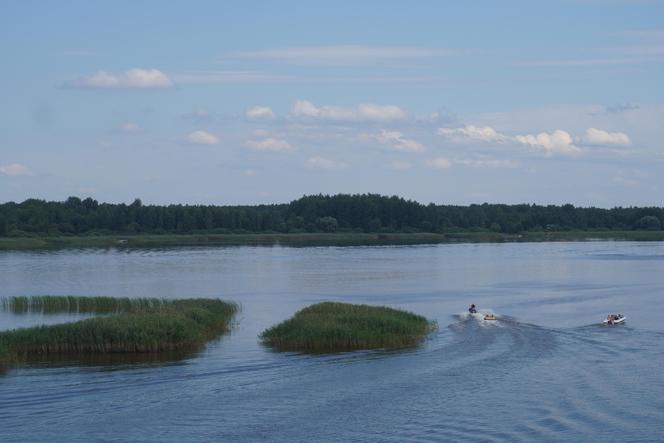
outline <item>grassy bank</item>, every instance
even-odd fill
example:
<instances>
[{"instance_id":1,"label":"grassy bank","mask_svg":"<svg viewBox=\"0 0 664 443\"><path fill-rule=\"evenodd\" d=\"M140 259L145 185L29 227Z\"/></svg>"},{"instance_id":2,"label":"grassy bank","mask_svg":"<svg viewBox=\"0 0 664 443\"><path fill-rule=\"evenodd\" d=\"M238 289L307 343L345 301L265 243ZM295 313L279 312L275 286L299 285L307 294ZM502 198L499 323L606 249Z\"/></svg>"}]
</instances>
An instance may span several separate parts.
<instances>
[{"instance_id":1,"label":"grassy bank","mask_svg":"<svg viewBox=\"0 0 664 443\"><path fill-rule=\"evenodd\" d=\"M391 244L427 244L444 242L445 238L443 234L423 233L402 234L398 233L379 234L375 233L307 233L289 234L268 233L264 234L222 234L156 235L108 236L54 237L8 238L0 238L0 250L15 250L101 247L137 247L141 248L156 247L210 245L232 246L253 245L318 246L386 245Z\"/></svg>"},{"instance_id":2,"label":"grassy bank","mask_svg":"<svg viewBox=\"0 0 664 443\"><path fill-rule=\"evenodd\" d=\"M98 297L91 298L81 297L48 296L44 297L18 297L3 299L2 308L14 313L37 312L55 313L60 312L81 312L103 314L99 317L63 324L26 328L0 332L0 365L22 360L31 356L66 353L81 354L106 353L143 353L180 350L198 346L228 330L232 319L239 307L235 304L214 299L187 299L175 300Z\"/></svg>"},{"instance_id":3,"label":"grassy bank","mask_svg":"<svg viewBox=\"0 0 664 443\"><path fill-rule=\"evenodd\" d=\"M365 349L399 348L413 346L419 343L435 326L424 317L407 312L384 307L325 302L313 305L299 311L291 318L264 331L260 337L263 343L282 351L319 352L334 352Z\"/></svg>"},{"instance_id":4,"label":"grassy bank","mask_svg":"<svg viewBox=\"0 0 664 443\"><path fill-rule=\"evenodd\" d=\"M664 241L664 231L566 231L524 232L520 234L507 234L481 231L479 232L457 232L441 234L433 233L309 233L287 234L272 233L258 234L204 234L174 235L84 236L0 238L0 250L29 250L71 248L106 248L111 247L136 248L183 246L240 246L244 245L325 246L396 245L432 244L458 242L500 242L579 241L600 239L611 240Z\"/></svg>"}]
</instances>

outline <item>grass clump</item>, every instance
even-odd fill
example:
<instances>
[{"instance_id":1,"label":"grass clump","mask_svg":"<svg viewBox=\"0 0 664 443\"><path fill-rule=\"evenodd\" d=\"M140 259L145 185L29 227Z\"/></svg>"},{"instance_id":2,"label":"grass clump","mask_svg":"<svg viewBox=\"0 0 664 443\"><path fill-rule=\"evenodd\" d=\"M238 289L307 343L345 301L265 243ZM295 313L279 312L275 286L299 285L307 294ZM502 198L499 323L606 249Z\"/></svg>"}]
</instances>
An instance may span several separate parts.
<instances>
[{"instance_id":1,"label":"grass clump","mask_svg":"<svg viewBox=\"0 0 664 443\"><path fill-rule=\"evenodd\" d=\"M299 311L291 318L264 331L260 336L263 343L279 350L317 353L322 352L335 352L365 349L390 349L414 346L421 342L425 336L435 328L435 323L415 314L386 307L330 302L324 302L310 306Z\"/></svg>"},{"instance_id":2,"label":"grass clump","mask_svg":"<svg viewBox=\"0 0 664 443\"><path fill-rule=\"evenodd\" d=\"M65 353L81 354L114 353L144 353L179 350L198 346L228 330L232 319L238 309L237 304L214 299L187 299L171 300L143 298L139 299L103 297L84 297L48 296L44 297L15 297L2 300L1 306L6 310L17 313L34 312L77 312L105 314L99 317L69 323L47 326L39 326L0 332L0 365L37 355Z\"/></svg>"}]
</instances>

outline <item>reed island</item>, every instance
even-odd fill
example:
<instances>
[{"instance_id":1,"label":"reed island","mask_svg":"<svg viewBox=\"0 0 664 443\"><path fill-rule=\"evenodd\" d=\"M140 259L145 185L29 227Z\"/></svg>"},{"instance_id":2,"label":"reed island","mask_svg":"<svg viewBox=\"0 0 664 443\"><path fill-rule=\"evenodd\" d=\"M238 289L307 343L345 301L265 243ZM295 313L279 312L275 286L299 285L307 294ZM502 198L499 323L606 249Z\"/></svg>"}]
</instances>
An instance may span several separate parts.
<instances>
[{"instance_id":1,"label":"reed island","mask_svg":"<svg viewBox=\"0 0 664 443\"><path fill-rule=\"evenodd\" d=\"M69 323L25 328L0 332L0 367L34 356L62 354L152 353L181 350L197 347L229 330L231 322L239 307L236 303L213 299L184 299L170 300L155 298L76 297L71 296L45 296L41 297L14 297L1 299L1 309L18 314L31 312L46 313L91 313L99 316Z\"/></svg>"},{"instance_id":2,"label":"reed island","mask_svg":"<svg viewBox=\"0 0 664 443\"><path fill-rule=\"evenodd\" d=\"M264 331L260 336L261 341L266 345L280 351L291 351L309 353L321 353L376 349L394 349L414 346L418 344L435 328L436 324L419 315L387 307L333 302L324 302L310 306L299 311L291 318Z\"/></svg>"}]
</instances>

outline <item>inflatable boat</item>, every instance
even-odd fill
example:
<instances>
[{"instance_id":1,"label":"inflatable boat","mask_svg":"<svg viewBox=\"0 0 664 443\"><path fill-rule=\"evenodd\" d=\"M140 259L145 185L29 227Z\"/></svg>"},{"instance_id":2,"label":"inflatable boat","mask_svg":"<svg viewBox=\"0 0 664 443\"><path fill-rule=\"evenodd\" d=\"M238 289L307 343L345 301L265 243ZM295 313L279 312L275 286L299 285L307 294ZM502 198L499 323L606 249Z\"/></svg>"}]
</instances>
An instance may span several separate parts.
<instances>
[{"instance_id":1,"label":"inflatable boat","mask_svg":"<svg viewBox=\"0 0 664 443\"><path fill-rule=\"evenodd\" d=\"M603 325L616 325L621 324L625 322L626 318L623 314L616 314L608 316L611 318L608 318L603 321Z\"/></svg>"},{"instance_id":2,"label":"inflatable boat","mask_svg":"<svg viewBox=\"0 0 664 443\"><path fill-rule=\"evenodd\" d=\"M484 316L484 320L489 320L489 321L493 320L497 320L496 316L493 314L487 314L485 315Z\"/></svg>"}]
</instances>

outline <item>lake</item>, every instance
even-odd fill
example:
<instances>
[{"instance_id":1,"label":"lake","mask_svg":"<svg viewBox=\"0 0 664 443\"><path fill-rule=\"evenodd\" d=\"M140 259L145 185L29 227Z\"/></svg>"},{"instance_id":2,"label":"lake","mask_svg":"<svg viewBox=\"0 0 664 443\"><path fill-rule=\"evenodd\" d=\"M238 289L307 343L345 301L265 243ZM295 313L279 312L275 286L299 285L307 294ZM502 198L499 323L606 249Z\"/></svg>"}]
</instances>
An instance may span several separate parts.
<instances>
[{"instance_id":1,"label":"lake","mask_svg":"<svg viewBox=\"0 0 664 443\"><path fill-rule=\"evenodd\" d=\"M0 296L29 295L96 295L175 298L214 297L240 302L242 308L232 332L198 351L173 355L35 361L0 376L0 441L4 442L325 441L609 441L656 442L664 436L664 309L664 242L610 242L451 244L428 246L344 247L194 247L163 249L94 249L0 253ZM439 328L419 348L396 352L375 351L313 356L269 351L256 340L261 331L305 306L326 300L385 305L415 312L438 322ZM15 315L0 312L0 329L71 320L77 316ZM496 323L470 319L464 314L470 302L499 315ZM611 327L598 326L609 312L628 315L626 325Z\"/></svg>"}]
</instances>

